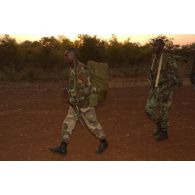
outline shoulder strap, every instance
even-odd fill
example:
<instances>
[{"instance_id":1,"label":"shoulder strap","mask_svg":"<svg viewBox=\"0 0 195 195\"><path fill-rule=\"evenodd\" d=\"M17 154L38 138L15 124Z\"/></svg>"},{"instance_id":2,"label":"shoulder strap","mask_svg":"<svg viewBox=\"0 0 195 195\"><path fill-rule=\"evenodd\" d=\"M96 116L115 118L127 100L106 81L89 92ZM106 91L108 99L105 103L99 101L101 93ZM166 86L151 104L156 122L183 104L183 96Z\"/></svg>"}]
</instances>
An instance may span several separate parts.
<instances>
[{"instance_id":1,"label":"shoulder strap","mask_svg":"<svg viewBox=\"0 0 195 195\"><path fill-rule=\"evenodd\" d=\"M153 59L151 67L151 71L152 71L154 67L154 63L156 59L156 54Z\"/></svg>"},{"instance_id":2,"label":"shoulder strap","mask_svg":"<svg viewBox=\"0 0 195 195\"><path fill-rule=\"evenodd\" d=\"M74 70L73 68L74 72L74 78L75 76L74 81L74 90L78 91L78 85L77 87L78 80L77 76L79 75L77 73L78 69L77 71L78 64L77 62L74 66Z\"/></svg>"},{"instance_id":3,"label":"shoulder strap","mask_svg":"<svg viewBox=\"0 0 195 195\"><path fill-rule=\"evenodd\" d=\"M163 58L164 54L162 52L162 55L161 55L159 64L158 69L156 80L155 84L155 88L157 88L159 83L160 75L162 66Z\"/></svg>"}]
</instances>

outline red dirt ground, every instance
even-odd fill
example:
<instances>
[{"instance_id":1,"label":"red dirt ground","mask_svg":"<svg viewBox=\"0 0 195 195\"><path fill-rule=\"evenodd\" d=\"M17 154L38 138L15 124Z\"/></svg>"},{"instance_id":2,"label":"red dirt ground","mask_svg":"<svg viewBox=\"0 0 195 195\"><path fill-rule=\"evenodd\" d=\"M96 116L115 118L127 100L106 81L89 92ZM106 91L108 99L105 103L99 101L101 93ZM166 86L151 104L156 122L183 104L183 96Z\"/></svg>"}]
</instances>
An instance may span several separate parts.
<instances>
[{"instance_id":1,"label":"red dirt ground","mask_svg":"<svg viewBox=\"0 0 195 195\"><path fill-rule=\"evenodd\" d=\"M49 152L48 147L59 145L60 139L60 131L61 125L66 113L67 107L62 95L62 84L40 83L41 84L23 85L16 84L12 85L0 86L0 160L195 160L195 93L189 85L179 89L176 93L172 109L170 113L170 137L167 141L161 142L155 141L151 135L154 125L149 121L144 112L144 107L148 92L148 88L144 86L139 86L126 88L110 89L108 97L104 104L98 107L97 112L99 119L107 134L110 144L109 148L103 155L95 155L95 149L99 142L85 129L78 124L73 135L72 140L69 146L69 152L67 156L63 156Z\"/></svg>"}]
</instances>

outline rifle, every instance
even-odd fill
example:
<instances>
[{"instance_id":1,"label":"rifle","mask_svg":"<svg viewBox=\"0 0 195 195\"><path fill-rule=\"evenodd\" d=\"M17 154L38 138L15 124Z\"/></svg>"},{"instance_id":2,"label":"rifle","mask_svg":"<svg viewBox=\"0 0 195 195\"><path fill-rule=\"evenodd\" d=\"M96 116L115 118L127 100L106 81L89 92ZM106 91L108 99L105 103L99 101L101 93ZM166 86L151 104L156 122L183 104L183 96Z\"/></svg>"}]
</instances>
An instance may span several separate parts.
<instances>
[{"instance_id":1,"label":"rifle","mask_svg":"<svg viewBox=\"0 0 195 195\"><path fill-rule=\"evenodd\" d=\"M84 128L87 126L84 120L81 112L80 105L81 102L78 97L74 97L73 100L73 101L68 100L68 104L72 107L76 114L79 121ZM67 87L65 85L64 88L63 87L65 93L68 94L69 98L70 97L70 93Z\"/></svg>"}]
</instances>

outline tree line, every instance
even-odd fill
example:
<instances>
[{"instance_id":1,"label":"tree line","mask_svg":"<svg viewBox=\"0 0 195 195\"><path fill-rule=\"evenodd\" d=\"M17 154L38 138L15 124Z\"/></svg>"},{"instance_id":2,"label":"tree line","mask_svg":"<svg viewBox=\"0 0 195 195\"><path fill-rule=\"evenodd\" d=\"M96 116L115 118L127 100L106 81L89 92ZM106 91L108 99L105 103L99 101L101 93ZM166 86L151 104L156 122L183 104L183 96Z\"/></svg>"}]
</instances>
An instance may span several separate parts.
<instances>
[{"instance_id":1,"label":"tree line","mask_svg":"<svg viewBox=\"0 0 195 195\"><path fill-rule=\"evenodd\" d=\"M83 35L78 35L77 39L73 41L64 36L54 37L44 37L37 41L31 41L27 40L19 43L12 37L5 35L0 38L0 80L29 80L44 79L49 79L52 74L62 80L65 70L65 66L63 58L65 48L74 47L78 49L78 51L80 60L85 63L89 60L94 60L109 63L113 74L118 74L122 76L126 76L125 74L132 76L137 76L146 73L146 70L151 61L152 44L156 38L161 38L165 41L167 49L174 54L190 60L191 52L195 48L195 44L181 46L173 44L173 40L161 35L152 39L147 43L143 45L139 43L135 43L129 38L122 42L120 42L114 34L110 40L104 40L94 36L85 34Z\"/></svg>"}]
</instances>

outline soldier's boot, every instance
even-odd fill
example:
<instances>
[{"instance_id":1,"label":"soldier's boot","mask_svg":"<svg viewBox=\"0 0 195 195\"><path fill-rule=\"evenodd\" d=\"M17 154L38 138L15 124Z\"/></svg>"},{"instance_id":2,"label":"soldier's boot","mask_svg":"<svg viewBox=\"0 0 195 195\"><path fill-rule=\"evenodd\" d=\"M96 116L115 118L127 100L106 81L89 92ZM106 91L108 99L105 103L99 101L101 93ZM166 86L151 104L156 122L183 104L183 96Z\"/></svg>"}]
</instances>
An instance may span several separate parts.
<instances>
[{"instance_id":1,"label":"soldier's boot","mask_svg":"<svg viewBox=\"0 0 195 195\"><path fill-rule=\"evenodd\" d=\"M153 132L153 135L156 136L160 133L161 128L161 124L159 123L156 124L156 128Z\"/></svg>"},{"instance_id":2,"label":"soldier's boot","mask_svg":"<svg viewBox=\"0 0 195 195\"><path fill-rule=\"evenodd\" d=\"M168 139L168 133L167 129L161 129L156 137L157 142L158 141L162 141Z\"/></svg>"},{"instance_id":3,"label":"soldier's boot","mask_svg":"<svg viewBox=\"0 0 195 195\"><path fill-rule=\"evenodd\" d=\"M65 142L61 142L60 146L51 148L48 149L52 152L57 153L65 155L67 154L67 143Z\"/></svg>"},{"instance_id":4,"label":"soldier's boot","mask_svg":"<svg viewBox=\"0 0 195 195\"><path fill-rule=\"evenodd\" d=\"M101 154L102 153L107 149L108 145L108 141L106 139L102 139L101 141L100 139L100 145L97 147L96 152L97 154Z\"/></svg>"}]
</instances>

